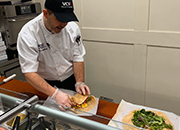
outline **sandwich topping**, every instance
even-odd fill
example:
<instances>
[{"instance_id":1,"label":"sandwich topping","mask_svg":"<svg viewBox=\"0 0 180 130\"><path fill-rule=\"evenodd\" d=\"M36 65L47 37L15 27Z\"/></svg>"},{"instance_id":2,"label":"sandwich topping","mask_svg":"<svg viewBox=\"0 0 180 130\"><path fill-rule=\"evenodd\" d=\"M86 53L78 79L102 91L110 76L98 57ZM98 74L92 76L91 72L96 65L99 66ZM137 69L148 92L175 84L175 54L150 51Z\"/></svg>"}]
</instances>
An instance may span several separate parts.
<instances>
[{"instance_id":1,"label":"sandwich topping","mask_svg":"<svg viewBox=\"0 0 180 130\"><path fill-rule=\"evenodd\" d=\"M79 93L76 93L75 95L70 98L73 104L73 105L70 107L74 109L70 109L71 111L77 114L84 112L87 112L91 110L95 107L97 103L96 99L93 95L89 95L87 94L83 95Z\"/></svg>"},{"instance_id":2,"label":"sandwich topping","mask_svg":"<svg viewBox=\"0 0 180 130\"><path fill-rule=\"evenodd\" d=\"M159 116L153 112L151 111L145 111L145 109L141 109L141 110L134 111L133 119L132 120L133 124L139 127L144 128L149 128L153 130L163 130L165 128L169 130L173 130L173 126L171 124L167 124L165 123L165 119L163 117Z\"/></svg>"},{"instance_id":3,"label":"sandwich topping","mask_svg":"<svg viewBox=\"0 0 180 130\"><path fill-rule=\"evenodd\" d=\"M84 108L88 106L87 102L91 101L91 98L89 97L87 98L86 99L82 104L78 104L76 103L77 108L78 107L80 107Z\"/></svg>"}]
</instances>

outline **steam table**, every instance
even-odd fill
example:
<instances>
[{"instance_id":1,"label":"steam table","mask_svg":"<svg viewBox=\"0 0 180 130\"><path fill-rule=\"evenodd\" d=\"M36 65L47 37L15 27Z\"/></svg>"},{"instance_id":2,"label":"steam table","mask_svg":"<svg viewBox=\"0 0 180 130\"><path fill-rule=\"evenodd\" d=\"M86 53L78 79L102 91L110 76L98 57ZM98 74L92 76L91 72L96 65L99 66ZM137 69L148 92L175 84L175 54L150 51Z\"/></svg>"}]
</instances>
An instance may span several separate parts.
<instances>
[{"instance_id":1,"label":"steam table","mask_svg":"<svg viewBox=\"0 0 180 130\"><path fill-rule=\"evenodd\" d=\"M48 96L38 91L28 83L23 81L15 80L17 79L12 79L12 80L0 86L2 88L3 88L16 92L28 95L30 97L34 96L32 95L37 95L39 98L39 100L46 100L46 99ZM114 115L116 112L117 107L118 109L118 104L99 99L98 108L96 115L99 115L104 117L109 118L111 119ZM83 116L83 118L85 118L102 123L107 125L109 122L109 120L105 119L95 116ZM0 82L1 82L7 77L0 77Z\"/></svg>"}]
</instances>

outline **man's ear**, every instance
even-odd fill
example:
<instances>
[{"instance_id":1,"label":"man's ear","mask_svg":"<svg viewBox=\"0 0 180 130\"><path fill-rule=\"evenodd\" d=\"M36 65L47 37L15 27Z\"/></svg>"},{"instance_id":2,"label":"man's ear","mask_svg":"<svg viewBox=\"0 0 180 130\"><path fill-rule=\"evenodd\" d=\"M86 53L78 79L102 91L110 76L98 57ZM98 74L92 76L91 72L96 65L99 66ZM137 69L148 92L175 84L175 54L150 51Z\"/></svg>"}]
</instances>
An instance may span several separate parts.
<instances>
[{"instance_id":1,"label":"man's ear","mask_svg":"<svg viewBox=\"0 0 180 130\"><path fill-rule=\"evenodd\" d=\"M47 9L43 9L43 13L45 18L47 19L48 15L48 13Z\"/></svg>"}]
</instances>

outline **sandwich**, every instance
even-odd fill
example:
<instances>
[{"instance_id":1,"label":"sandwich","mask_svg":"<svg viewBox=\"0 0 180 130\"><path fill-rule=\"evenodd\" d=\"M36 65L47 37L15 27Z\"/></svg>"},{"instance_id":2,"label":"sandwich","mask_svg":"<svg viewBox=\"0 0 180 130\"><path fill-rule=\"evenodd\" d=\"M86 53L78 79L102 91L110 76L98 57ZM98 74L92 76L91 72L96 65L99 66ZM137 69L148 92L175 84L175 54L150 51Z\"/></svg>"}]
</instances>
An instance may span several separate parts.
<instances>
[{"instance_id":1,"label":"sandwich","mask_svg":"<svg viewBox=\"0 0 180 130\"><path fill-rule=\"evenodd\" d=\"M158 111L150 110L146 111L145 109L138 109L131 111L129 114L124 116L122 120L122 122L128 124L143 128L150 130L173 130L174 128L173 124L170 120L167 115L163 113ZM123 124L124 129L127 130L139 130L139 129L134 127Z\"/></svg>"},{"instance_id":2,"label":"sandwich","mask_svg":"<svg viewBox=\"0 0 180 130\"><path fill-rule=\"evenodd\" d=\"M89 96L86 94L87 95L82 95L78 93L75 94L75 95L71 97L71 102L72 100L73 104L71 108L74 108L69 110L71 110L71 111L77 114L84 112L87 112L93 109L96 105L97 104L96 99L93 95Z\"/></svg>"}]
</instances>

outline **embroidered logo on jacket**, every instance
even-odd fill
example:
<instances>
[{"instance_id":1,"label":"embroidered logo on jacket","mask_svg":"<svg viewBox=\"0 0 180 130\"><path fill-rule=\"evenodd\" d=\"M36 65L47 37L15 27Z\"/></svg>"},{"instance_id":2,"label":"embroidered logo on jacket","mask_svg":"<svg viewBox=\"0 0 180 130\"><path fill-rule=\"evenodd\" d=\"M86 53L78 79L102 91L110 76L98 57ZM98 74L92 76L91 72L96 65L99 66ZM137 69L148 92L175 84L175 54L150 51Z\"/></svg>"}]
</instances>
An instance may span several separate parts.
<instances>
[{"instance_id":1,"label":"embroidered logo on jacket","mask_svg":"<svg viewBox=\"0 0 180 130\"><path fill-rule=\"evenodd\" d=\"M77 34L76 41L78 45L78 46L82 43L80 41L81 37L82 36L78 35Z\"/></svg>"},{"instance_id":2,"label":"embroidered logo on jacket","mask_svg":"<svg viewBox=\"0 0 180 130\"><path fill-rule=\"evenodd\" d=\"M48 49L45 43L41 43L43 44L39 44L38 47L40 52L43 51L47 50Z\"/></svg>"}]
</instances>

